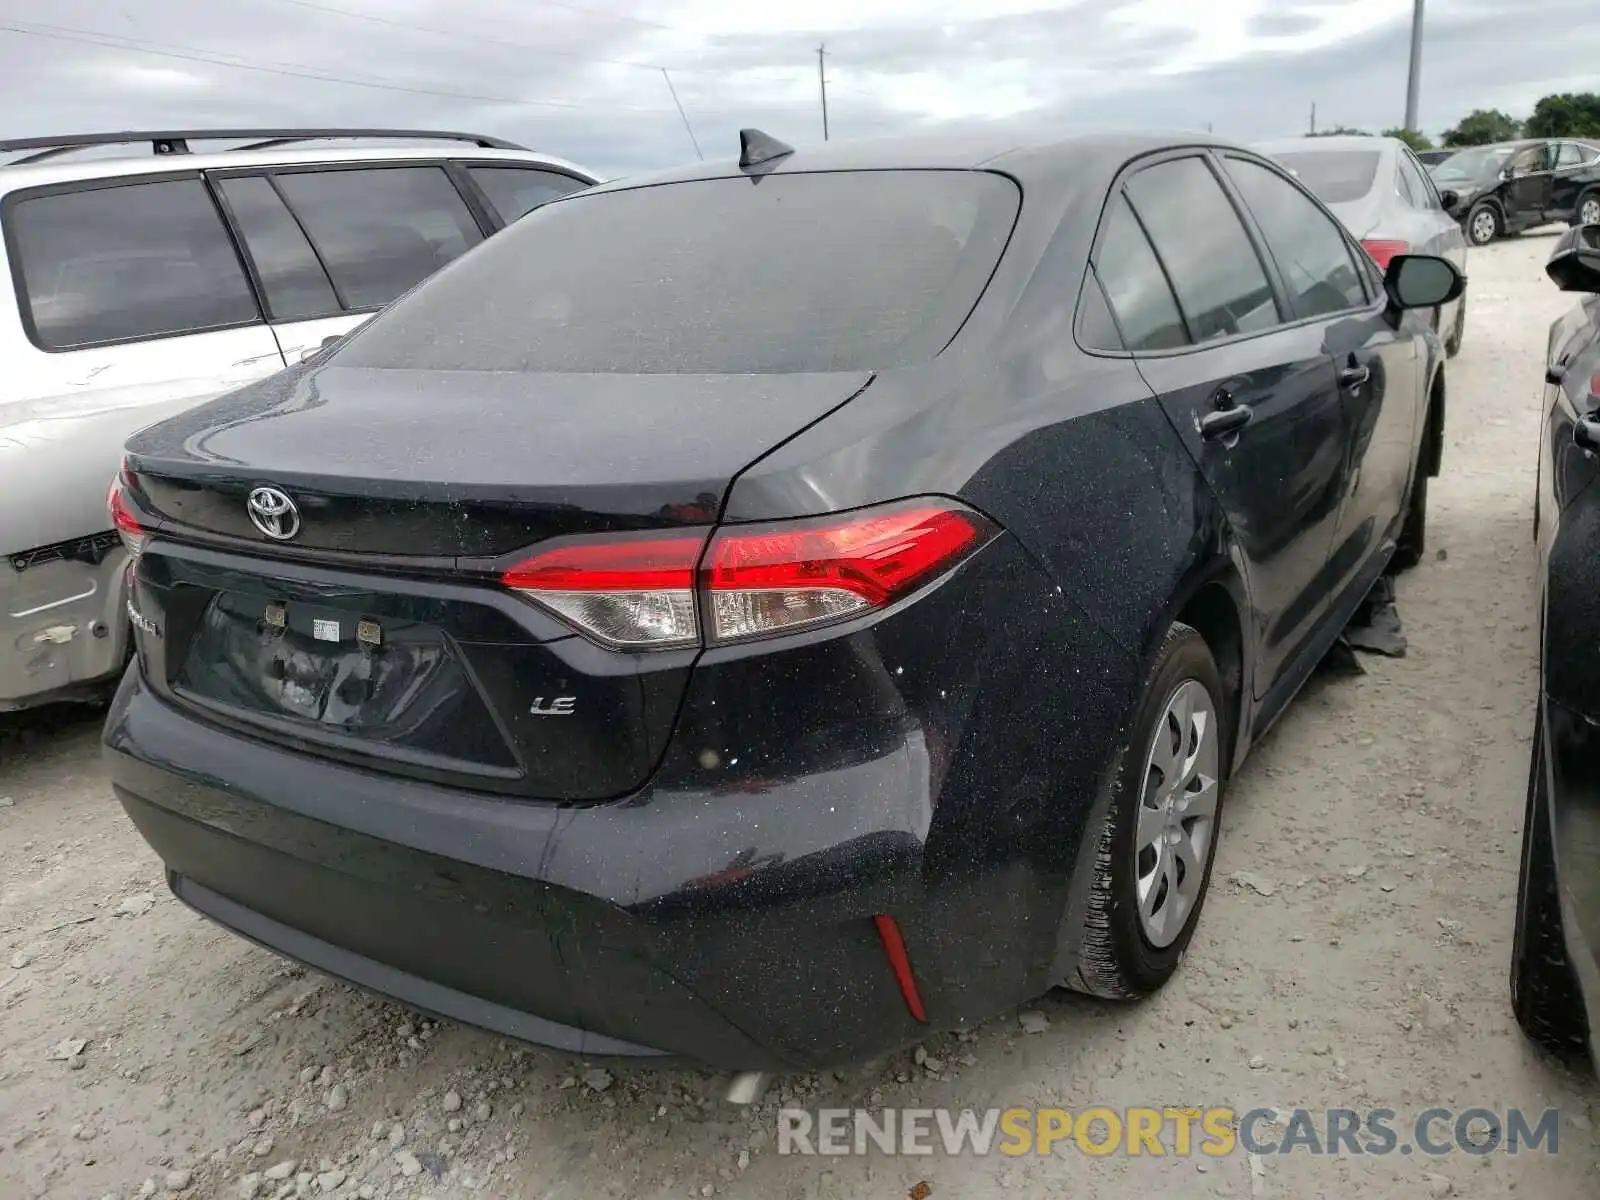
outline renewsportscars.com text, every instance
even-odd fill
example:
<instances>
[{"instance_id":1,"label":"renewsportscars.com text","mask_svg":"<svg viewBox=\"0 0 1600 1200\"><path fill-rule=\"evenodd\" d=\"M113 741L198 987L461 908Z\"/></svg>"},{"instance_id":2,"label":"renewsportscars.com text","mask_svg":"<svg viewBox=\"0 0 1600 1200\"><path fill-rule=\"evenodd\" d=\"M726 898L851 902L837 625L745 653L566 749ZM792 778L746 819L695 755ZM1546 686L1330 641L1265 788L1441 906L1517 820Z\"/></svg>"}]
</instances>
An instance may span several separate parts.
<instances>
[{"instance_id":1,"label":"renewsportscars.com text","mask_svg":"<svg viewBox=\"0 0 1600 1200\"><path fill-rule=\"evenodd\" d=\"M1559 1111L1429 1108L1408 1117L1388 1108L1295 1110L1170 1107L1111 1108L1096 1106L1075 1110L1058 1108L960 1109L780 1109L777 1115L778 1154L841 1156L872 1153L907 1155L1050 1155L1060 1150L1098 1156L1226 1156L1241 1150L1254 1155L1425 1155L1559 1152Z\"/></svg>"}]
</instances>

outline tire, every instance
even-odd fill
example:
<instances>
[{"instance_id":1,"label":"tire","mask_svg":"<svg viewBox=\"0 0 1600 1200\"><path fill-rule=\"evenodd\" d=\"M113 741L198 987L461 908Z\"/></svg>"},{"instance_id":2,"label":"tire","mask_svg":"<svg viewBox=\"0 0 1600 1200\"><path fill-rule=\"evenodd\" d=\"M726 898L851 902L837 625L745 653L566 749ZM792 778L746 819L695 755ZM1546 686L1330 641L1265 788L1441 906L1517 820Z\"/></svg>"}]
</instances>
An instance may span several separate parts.
<instances>
[{"instance_id":1,"label":"tire","mask_svg":"<svg viewBox=\"0 0 1600 1200\"><path fill-rule=\"evenodd\" d=\"M1600 190L1595 190L1587 193L1581 197L1576 208L1576 224L1600 224Z\"/></svg>"},{"instance_id":2,"label":"tire","mask_svg":"<svg viewBox=\"0 0 1600 1200\"><path fill-rule=\"evenodd\" d=\"M1450 335L1446 338L1444 347L1447 357L1453 358L1458 355L1462 347L1464 336L1466 301L1464 295L1458 303L1455 321Z\"/></svg>"},{"instance_id":3,"label":"tire","mask_svg":"<svg viewBox=\"0 0 1600 1200\"><path fill-rule=\"evenodd\" d=\"M1391 561L1391 572L1405 571L1415 567L1423 560L1426 549L1427 496L1429 476L1423 460L1426 452L1427 438L1431 436L1431 430L1424 435L1424 443L1415 468L1404 520L1397 542L1397 549Z\"/></svg>"},{"instance_id":4,"label":"tire","mask_svg":"<svg viewBox=\"0 0 1600 1200\"><path fill-rule=\"evenodd\" d=\"M1094 865L1095 872L1081 934L1077 969L1065 986L1105 999L1140 998L1160 988L1176 970L1196 926L1208 889L1222 813L1231 725L1218 670L1206 643L1192 627L1176 622L1166 633L1149 674L1126 749L1118 767ZM1158 828L1164 837L1176 832L1185 841L1166 850L1165 871L1154 842L1139 848L1134 844ZM1147 912L1141 912L1140 874L1149 879ZM1175 774L1180 786L1171 805L1165 801ZM1162 773L1163 758L1177 770Z\"/></svg>"},{"instance_id":5,"label":"tire","mask_svg":"<svg viewBox=\"0 0 1600 1200\"><path fill-rule=\"evenodd\" d=\"M1567 957L1548 808L1543 782L1544 752L1542 725L1535 732L1523 829L1523 840L1509 981L1513 1011L1520 1027L1532 1041L1565 1062L1577 1064L1587 1061L1589 1033L1586 1011L1571 962Z\"/></svg>"},{"instance_id":6,"label":"tire","mask_svg":"<svg viewBox=\"0 0 1600 1200\"><path fill-rule=\"evenodd\" d=\"M1475 246L1484 246L1505 234L1505 227L1499 212L1494 206L1486 201L1480 201L1470 209L1466 224L1467 239Z\"/></svg>"}]
</instances>

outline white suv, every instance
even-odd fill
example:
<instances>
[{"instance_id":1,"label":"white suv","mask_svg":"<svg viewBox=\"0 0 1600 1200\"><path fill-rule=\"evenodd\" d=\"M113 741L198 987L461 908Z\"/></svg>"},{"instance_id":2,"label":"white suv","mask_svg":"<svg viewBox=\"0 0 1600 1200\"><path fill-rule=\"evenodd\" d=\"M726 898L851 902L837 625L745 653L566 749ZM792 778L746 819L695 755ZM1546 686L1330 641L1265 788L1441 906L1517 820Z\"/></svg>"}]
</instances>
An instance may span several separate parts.
<instances>
[{"instance_id":1,"label":"white suv","mask_svg":"<svg viewBox=\"0 0 1600 1200\"><path fill-rule=\"evenodd\" d=\"M299 362L459 255L538 206L600 181L581 167L486 136L413 130L271 129L116 133L0 142L0 296L0 583L0 713L48 700L92 697L121 670L127 643L121 584L124 555L106 516L105 495L126 436L185 407ZM230 149L196 154L189 142L240 143Z\"/></svg>"}]
</instances>

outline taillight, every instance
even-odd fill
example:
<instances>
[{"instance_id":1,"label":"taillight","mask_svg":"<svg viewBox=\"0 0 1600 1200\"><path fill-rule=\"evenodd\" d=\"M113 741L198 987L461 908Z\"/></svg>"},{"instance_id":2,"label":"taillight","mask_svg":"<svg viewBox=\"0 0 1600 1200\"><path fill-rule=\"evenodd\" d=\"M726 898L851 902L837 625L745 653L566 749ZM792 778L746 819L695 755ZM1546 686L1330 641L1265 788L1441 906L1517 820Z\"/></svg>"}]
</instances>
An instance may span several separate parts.
<instances>
[{"instance_id":1,"label":"taillight","mask_svg":"<svg viewBox=\"0 0 1600 1200\"><path fill-rule=\"evenodd\" d=\"M1410 253L1410 246L1406 241L1385 239L1363 239L1361 244L1380 269L1386 270L1395 256Z\"/></svg>"},{"instance_id":2,"label":"taillight","mask_svg":"<svg viewBox=\"0 0 1600 1200\"><path fill-rule=\"evenodd\" d=\"M709 612L706 632L712 642L740 641L831 622L884 607L960 562L990 536L988 524L976 515L941 502L923 501L805 521L724 527L713 538L701 576Z\"/></svg>"},{"instance_id":3,"label":"taillight","mask_svg":"<svg viewBox=\"0 0 1600 1200\"><path fill-rule=\"evenodd\" d=\"M601 644L615 648L672 648L698 645L699 634L695 593L695 571L709 531L702 529L689 532L659 535L610 537L571 542L544 550L502 574L501 583L546 607Z\"/></svg>"},{"instance_id":4,"label":"taillight","mask_svg":"<svg viewBox=\"0 0 1600 1200\"><path fill-rule=\"evenodd\" d=\"M700 644L702 621L706 641L715 644L743 641L829 624L886 607L958 565L995 535L996 529L980 515L943 500L920 500L819 518L722 527L707 542L708 530L585 538L544 549L502 574L500 582L560 616L595 641L612 648L667 649Z\"/></svg>"},{"instance_id":5,"label":"taillight","mask_svg":"<svg viewBox=\"0 0 1600 1200\"><path fill-rule=\"evenodd\" d=\"M131 556L136 557L143 552L149 540L149 534L143 530L129 504L125 492L129 482L125 465L111 481L107 501L108 511L114 528Z\"/></svg>"}]
</instances>

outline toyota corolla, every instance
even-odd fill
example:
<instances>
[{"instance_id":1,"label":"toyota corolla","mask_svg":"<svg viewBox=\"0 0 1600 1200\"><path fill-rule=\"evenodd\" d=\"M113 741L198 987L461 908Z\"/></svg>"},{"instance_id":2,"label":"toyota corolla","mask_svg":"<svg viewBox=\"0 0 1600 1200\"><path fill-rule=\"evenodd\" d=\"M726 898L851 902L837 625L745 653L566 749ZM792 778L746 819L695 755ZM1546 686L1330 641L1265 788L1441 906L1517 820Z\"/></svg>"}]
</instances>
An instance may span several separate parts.
<instances>
[{"instance_id":1,"label":"toyota corolla","mask_svg":"<svg viewBox=\"0 0 1600 1200\"><path fill-rule=\"evenodd\" d=\"M325 355L135 436L110 498L115 525L134 551L131 599L138 649L104 733L116 793L192 908L281 954L433 1012L581 1054L674 1055L736 1069L806 1068L857 1060L1066 985L1109 998L1149 994L1175 971L1202 912L1228 777L1292 698L1376 579L1422 554L1427 477L1439 469L1445 411L1444 352L1427 318L1465 285L1446 260L1399 254L1382 274L1324 207L1274 163L1243 148L1190 135L898 140L797 151L747 130L740 159L602 187L551 203L446 268Z\"/></svg>"}]
</instances>

